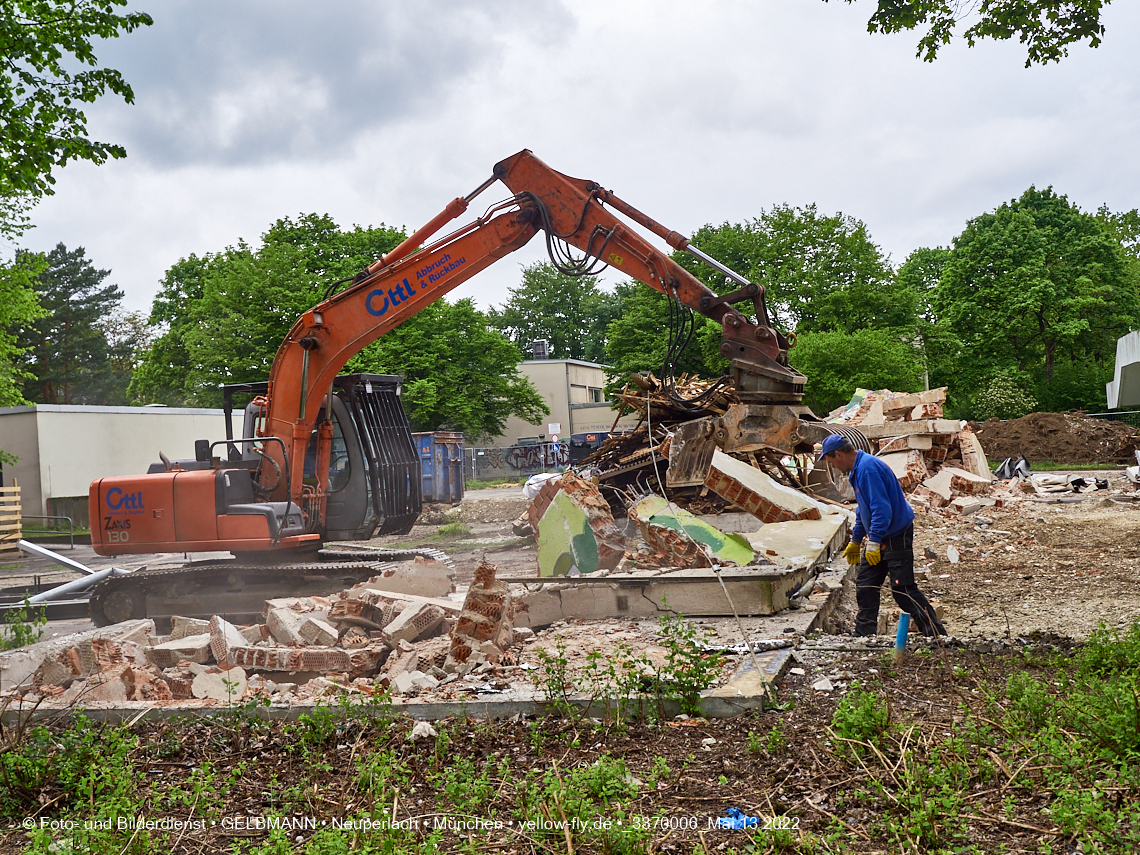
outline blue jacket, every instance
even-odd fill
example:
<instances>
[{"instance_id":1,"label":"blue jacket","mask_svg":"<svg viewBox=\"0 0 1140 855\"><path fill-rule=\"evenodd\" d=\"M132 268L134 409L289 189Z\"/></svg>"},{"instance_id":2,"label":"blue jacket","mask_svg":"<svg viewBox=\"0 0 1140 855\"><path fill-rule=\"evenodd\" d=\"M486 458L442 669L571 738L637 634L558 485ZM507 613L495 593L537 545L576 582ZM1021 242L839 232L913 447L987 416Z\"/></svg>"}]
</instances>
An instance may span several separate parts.
<instances>
[{"instance_id":1,"label":"blue jacket","mask_svg":"<svg viewBox=\"0 0 1140 855\"><path fill-rule=\"evenodd\" d=\"M858 450L854 466L848 476L857 499L857 518L852 534L852 541L859 543L866 533L870 542L880 543L899 534L914 522L914 514L893 471L881 459Z\"/></svg>"}]
</instances>

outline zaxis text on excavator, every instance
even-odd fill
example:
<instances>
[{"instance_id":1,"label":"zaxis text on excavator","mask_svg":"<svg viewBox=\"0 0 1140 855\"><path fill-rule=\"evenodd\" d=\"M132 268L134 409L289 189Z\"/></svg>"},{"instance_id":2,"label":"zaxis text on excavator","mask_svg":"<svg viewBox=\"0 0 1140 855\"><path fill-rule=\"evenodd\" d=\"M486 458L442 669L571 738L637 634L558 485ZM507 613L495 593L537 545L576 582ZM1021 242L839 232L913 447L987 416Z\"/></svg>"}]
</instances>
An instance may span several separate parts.
<instances>
[{"instance_id":1,"label":"zaxis text on excavator","mask_svg":"<svg viewBox=\"0 0 1140 855\"><path fill-rule=\"evenodd\" d=\"M398 399L377 397L377 389L396 378L337 375L353 355L463 282L543 232L551 260L560 271L581 276L607 264L722 325L721 353L731 361L733 379L742 402L729 431L700 427L684 460L671 451L670 478L690 478L708 464L714 445L736 452L767 445L788 453L804 452L828 431L801 402L805 377L788 364L789 339L771 325L762 287L743 278L596 183L562 175L525 149L495 165L492 176L467 197L456 198L436 217L297 320L276 353L267 384L227 388L227 438L197 441L194 460L163 462L144 475L101 478L91 484L89 500L93 547L101 555L229 551L239 558L154 572L142 571L105 580L93 593L90 610L98 624L198 605L205 614L225 612L226 592L251 584L275 585L331 577L347 582L370 573L368 562L319 561L318 551L326 540L369 538L385 521L377 498L388 493L410 497L385 532L407 531L418 513L418 471L391 465L400 450L398 437L385 452L382 408L399 407ZM719 296L612 212L662 238L671 248L692 253L742 287ZM497 180L513 193L472 222L432 242L426 242ZM229 393L236 391L257 395L246 408L243 435L235 439L229 420ZM752 303L754 319L736 308L744 300Z\"/></svg>"}]
</instances>

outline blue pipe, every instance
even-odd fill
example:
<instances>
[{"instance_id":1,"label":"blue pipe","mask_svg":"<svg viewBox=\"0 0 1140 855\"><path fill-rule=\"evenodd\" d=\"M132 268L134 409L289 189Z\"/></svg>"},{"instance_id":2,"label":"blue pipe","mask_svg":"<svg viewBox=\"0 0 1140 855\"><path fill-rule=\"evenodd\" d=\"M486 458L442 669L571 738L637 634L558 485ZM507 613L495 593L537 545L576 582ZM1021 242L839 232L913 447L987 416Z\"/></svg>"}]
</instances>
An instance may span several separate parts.
<instances>
[{"instance_id":1,"label":"blue pipe","mask_svg":"<svg viewBox=\"0 0 1140 855\"><path fill-rule=\"evenodd\" d=\"M900 615L896 638L894 658L897 663L903 659L909 630L910 617L909 613L904 612Z\"/></svg>"}]
</instances>

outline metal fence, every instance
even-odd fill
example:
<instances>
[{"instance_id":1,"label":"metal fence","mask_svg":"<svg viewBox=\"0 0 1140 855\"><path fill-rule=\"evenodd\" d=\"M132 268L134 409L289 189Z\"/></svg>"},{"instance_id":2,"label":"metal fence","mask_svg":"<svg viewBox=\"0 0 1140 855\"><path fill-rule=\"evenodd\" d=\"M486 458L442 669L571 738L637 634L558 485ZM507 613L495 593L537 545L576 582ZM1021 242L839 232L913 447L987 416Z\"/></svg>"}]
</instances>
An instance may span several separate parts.
<instances>
[{"instance_id":1,"label":"metal fence","mask_svg":"<svg viewBox=\"0 0 1140 855\"><path fill-rule=\"evenodd\" d=\"M1127 424L1133 427L1140 428L1140 410L1130 410L1128 411L1117 411L1101 413L1090 413L1087 417L1115 421L1119 421Z\"/></svg>"}]
</instances>

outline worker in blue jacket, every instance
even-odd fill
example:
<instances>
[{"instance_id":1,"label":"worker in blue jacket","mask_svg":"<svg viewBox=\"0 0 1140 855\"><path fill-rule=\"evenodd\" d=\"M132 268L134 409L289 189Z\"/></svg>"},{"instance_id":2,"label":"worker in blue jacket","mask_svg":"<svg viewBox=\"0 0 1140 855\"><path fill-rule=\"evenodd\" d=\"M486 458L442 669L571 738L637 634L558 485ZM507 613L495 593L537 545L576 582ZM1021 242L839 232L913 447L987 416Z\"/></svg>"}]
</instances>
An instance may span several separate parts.
<instances>
[{"instance_id":1,"label":"worker in blue jacket","mask_svg":"<svg viewBox=\"0 0 1140 855\"><path fill-rule=\"evenodd\" d=\"M855 448L842 435L829 435L824 440L819 458L847 475L856 496L857 516L850 541L843 554L851 565L859 564L856 582L856 598L859 609L854 632L859 636L874 635L877 629L881 585L889 574L894 598L900 608L910 614L917 627L927 636L945 635L946 631L914 579L913 532L914 514L893 471L880 459ZM866 546L860 549L865 536Z\"/></svg>"}]
</instances>

